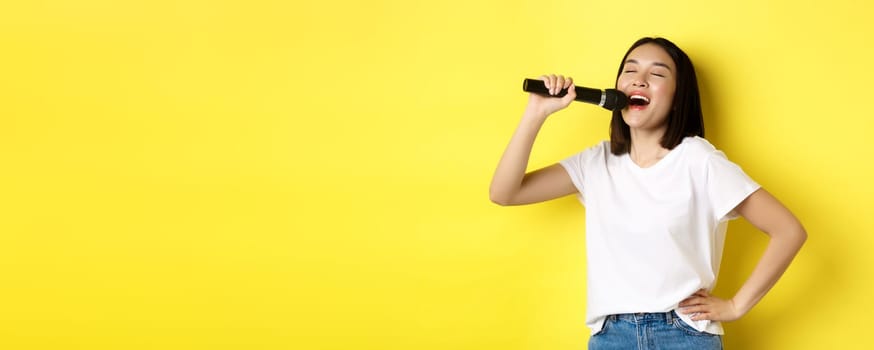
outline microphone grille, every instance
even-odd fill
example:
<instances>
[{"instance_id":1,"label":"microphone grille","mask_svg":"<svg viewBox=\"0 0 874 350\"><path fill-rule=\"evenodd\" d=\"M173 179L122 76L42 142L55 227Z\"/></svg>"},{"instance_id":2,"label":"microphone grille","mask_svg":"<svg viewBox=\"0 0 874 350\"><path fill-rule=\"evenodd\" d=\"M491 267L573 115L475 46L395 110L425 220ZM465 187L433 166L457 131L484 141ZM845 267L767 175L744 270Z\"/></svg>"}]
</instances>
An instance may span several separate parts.
<instances>
[{"instance_id":1,"label":"microphone grille","mask_svg":"<svg viewBox=\"0 0 874 350\"><path fill-rule=\"evenodd\" d=\"M625 108L628 104L628 99L626 95L622 92L618 90L614 89L606 89L605 94L606 98L603 105L604 108L610 110L617 110Z\"/></svg>"}]
</instances>

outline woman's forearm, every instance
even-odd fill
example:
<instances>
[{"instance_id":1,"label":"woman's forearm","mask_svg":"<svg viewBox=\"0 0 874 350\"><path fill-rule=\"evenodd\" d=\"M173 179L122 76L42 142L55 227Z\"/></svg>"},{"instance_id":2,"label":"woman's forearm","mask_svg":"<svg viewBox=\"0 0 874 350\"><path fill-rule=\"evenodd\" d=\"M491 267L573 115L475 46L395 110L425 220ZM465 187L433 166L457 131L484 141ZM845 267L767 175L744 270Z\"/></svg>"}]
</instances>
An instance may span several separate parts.
<instances>
[{"instance_id":1,"label":"woman's forearm","mask_svg":"<svg viewBox=\"0 0 874 350\"><path fill-rule=\"evenodd\" d=\"M807 234L801 225L796 222L783 231L772 233L766 249L747 281L742 286L731 300L741 314L746 314L757 304L776 283L788 267L806 240Z\"/></svg>"},{"instance_id":2,"label":"woman's forearm","mask_svg":"<svg viewBox=\"0 0 874 350\"><path fill-rule=\"evenodd\" d=\"M520 188L527 169L528 163L535 139L545 120L545 115L527 108L519 125L515 131L496 168L490 187L490 198L493 202L501 204L508 204L514 195Z\"/></svg>"}]
</instances>

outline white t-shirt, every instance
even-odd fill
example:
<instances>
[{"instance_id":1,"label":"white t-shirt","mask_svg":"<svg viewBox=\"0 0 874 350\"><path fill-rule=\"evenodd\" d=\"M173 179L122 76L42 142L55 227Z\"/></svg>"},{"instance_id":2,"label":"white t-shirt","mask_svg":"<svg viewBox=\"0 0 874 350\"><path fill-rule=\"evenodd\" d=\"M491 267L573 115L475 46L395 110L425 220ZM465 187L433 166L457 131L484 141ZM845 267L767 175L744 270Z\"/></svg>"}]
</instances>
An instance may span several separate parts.
<instances>
[{"instance_id":1,"label":"white t-shirt","mask_svg":"<svg viewBox=\"0 0 874 350\"><path fill-rule=\"evenodd\" d=\"M717 334L724 334L720 322L692 321L689 315L680 314L678 303L702 288L712 291L718 275L728 220L737 217L732 210L760 186L705 139L700 137L686 137L681 143L650 168L641 168L633 162L628 153L616 157L611 152L608 140L561 161L580 194L579 199L586 208L587 284L587 308L586 323L595 335L602 327L606 316L619 313L664 312L675 310L682 320L697 330Z\"/></svg>"}]
</instances>

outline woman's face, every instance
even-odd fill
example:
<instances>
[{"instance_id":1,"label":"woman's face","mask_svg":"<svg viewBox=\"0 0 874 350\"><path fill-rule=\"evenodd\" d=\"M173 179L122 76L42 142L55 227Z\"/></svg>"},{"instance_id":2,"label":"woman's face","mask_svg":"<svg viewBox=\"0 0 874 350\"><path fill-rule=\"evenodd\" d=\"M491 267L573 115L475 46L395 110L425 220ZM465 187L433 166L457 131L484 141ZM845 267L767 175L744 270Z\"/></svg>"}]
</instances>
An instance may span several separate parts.
<instances>
[{"instance_id":1,"label":"woman's face","mask_svg":"<svg viewBox=\"0 0 874 350\"><path fill-rule=\"evenodd\" d=\"M649 43L640 46L631 51L624 62L622 72L617 81L617 89L624 92L629 98L629 105L622 112L623 120L632 129L651 130L665 127L667 116L671 109L676 87L676 67L671 57L659 45Z\"/></svg>"}]
</instances>

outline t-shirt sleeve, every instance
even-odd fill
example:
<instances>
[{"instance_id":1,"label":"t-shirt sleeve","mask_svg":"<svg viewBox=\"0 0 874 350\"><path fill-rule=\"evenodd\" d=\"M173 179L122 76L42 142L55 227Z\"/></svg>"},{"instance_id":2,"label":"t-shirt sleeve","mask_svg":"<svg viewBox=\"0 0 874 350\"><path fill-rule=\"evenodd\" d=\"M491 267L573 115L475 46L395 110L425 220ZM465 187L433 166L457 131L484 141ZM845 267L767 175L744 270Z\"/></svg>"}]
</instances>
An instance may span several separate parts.
<instances>
[{"instance_id":1,"label":"t-shirt sleeve","mask_svg":"<svg viewBox=\"0 0 874 350\"><path fill-rule=\"evenodd\" d=\"M724 221L733 219L739 217L733 210L750 195L761 187L760 185L750 178L739 166L727 159L724 153L717 150L712 153L708 158L707 163L707 187L715 217L719 221Z\"/></svg>"},{"instance_id":2,"label":"t-shirt sleeve","mask_svg":"<svg viewBox=\"0 0 874 350\"><path fill-rule=\"evenodd\" d=\"M582 167L582 152L562 160L559 162L564 168L578 191L578 197L581 202L585 203L583 195L584 181L584 173Z\"/></svg>"},{"instance_id":3,"label":"t-shirt sleeve","mask_svg":"<svg viewBox=\"0 0 874 350\"><path fill-rule=\"evenodd\" d=\"M578 191L578 199L585 205L585 199L584 195L586 170L593 156L598 153L603 146L603 144L599 144L569 157L560 161L560 163L567 172Z\"/></svg>"}]
</instances>

